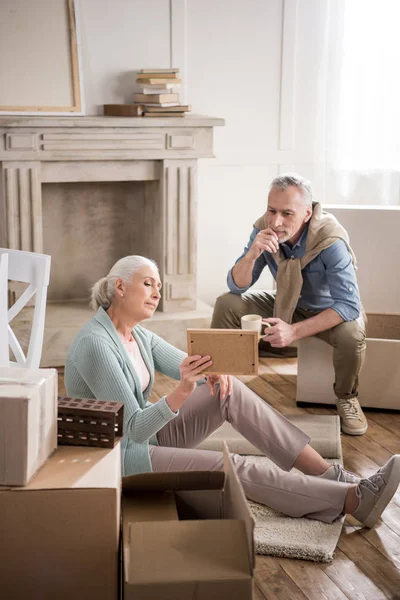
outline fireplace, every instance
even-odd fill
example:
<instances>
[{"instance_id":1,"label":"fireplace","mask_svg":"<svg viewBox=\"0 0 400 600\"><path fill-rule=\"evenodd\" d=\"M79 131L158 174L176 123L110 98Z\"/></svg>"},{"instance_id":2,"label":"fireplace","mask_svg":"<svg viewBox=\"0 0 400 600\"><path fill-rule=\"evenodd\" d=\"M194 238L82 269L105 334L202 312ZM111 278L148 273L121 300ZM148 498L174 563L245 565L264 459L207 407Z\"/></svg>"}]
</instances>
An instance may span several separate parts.
<instances>
[{"instance_id":1,"label":"fireplace","mask_svg":"<svg viewBox=\"0 0 400 600\"><path fill-rule=\"evenodd\" d=\"M185 118L151 119L100 117L0 117L0 246L50 254L52 259L42 366L57 366L64 363L66 351L77 330L91 315L88 305L89 289L97 279L104 275L117 259L128 254L142 254L155 260L159 266L164 291L159 310L163 313L181 313L196 310L196 174L198 157L212 157L213 126L224 124L221 119L192 115Z\"/></svg>"}]
</instances>

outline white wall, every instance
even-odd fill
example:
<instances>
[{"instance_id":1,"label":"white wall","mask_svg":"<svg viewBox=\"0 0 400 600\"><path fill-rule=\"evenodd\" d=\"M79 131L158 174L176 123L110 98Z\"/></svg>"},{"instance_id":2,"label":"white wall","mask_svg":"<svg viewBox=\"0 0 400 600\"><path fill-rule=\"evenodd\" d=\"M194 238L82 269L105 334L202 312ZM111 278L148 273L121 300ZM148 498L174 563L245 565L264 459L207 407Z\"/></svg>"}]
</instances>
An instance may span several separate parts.
<instances>
[{"instance_id":1,"label":"white wall","mask_svg":"<svg viewBox=\"0 0 400 600\"><path fill-rule=\"evenodd\" d=\"M318 128L325 73L325 32L328 0L109 0L79 0L83 80L87 114L101 114L102 103L130 102L136 89L134 72L145 67L180 67L184 78L183 99L192 105L194 112L226 118L226 126L215 130L215 158L199 161L198 225L199 297L211 304L226 288L226 273L241 252L251 232L253 222L265 211L268 182L283 170L296 170L313 181L316 197L324 199L324 131ZM266 273L259 287L272 287L271 277Z\"/></svg>"}]
</instances>

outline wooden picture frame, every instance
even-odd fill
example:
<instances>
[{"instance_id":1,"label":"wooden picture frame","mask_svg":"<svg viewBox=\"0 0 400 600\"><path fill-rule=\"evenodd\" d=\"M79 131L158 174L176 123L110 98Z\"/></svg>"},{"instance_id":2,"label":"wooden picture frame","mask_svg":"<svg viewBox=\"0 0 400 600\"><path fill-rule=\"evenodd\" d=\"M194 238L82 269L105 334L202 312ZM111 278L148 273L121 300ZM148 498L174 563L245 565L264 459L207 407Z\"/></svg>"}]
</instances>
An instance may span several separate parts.
<instances>
[{"instance_id":1,"label":"wooden picture frame","mask_svg":"<svg viewBox=\"0 0 400 600\"><path fill-rule=\"evenodd\" d=\"M77 30L77 7L74 0L33 0L29 3L24 0L1 0L0 9L0 114L18 114L22 115L49 114L82 114L82 95L80 79L79 48Z\"/></svg>"},{"instance_id":2,"label":"wooden picture frame","mask_svg":"<svg viewBox=\"0 0 400 600\"><path fill-rule=\"evenodd\" d=\"M259 337L258 332L254 331L237 329L187 329L187 340L188 354L193 355L198 354L203 356L207 355L211 356L213 363L211 367L202 372L206 374L256 375L258 374L258 345Z\"/></svg>"}]
</instances>

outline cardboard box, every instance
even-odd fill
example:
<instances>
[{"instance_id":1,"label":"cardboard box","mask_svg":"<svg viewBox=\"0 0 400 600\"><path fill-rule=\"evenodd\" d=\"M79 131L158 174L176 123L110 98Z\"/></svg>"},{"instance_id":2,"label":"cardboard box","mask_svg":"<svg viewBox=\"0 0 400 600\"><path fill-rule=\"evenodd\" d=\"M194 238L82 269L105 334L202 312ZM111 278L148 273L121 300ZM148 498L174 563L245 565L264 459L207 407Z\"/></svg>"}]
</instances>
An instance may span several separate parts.
<instances>
[{"instance_id":1,"label":"cardboard box","mask_svg":"<svg viewBox=\"0 0 400 600\"><path fill-rule=\"evenodd\" d=\"M122 512L124 516L123 523L125 538L128 534L129 523L134 522L162 521L179 520L174 493L171 491L155 492L143 492L136 494L122 497Z\"/></svg>"},{"instance_id":2,"label":"cardboard box","mask_svg":"<svg viewBox=\"0 0 400 600\"><path fill-rule=\"evenodd\" d=\"M361 298L366 313L395 314L399 312L400 289L399 264L398 258L400 222L400 207L392 205L366 205L358 206L345 204L335 205L324 204L324 210L334 215L349 234L351 246L358 260L357 279ZM334 184L329 191L334 196ZM363 185L368 185L366 177ZM333 183L332 179L328 184Z\"/></svg>"},{"instance_id":3,"label":"cardboard box","mask_svg":"<svg viewBox=\"0 0 400 600\"><path fill-rule=\"evenodd\" d=\"M26 485L40 467L57 447L57 371L53 369L0 368L0 485Z\"/></svg>"},{"instance_id":4,"label":"cardboard box","mask_svg":"<svg viewBox=\"0 0 400 600\"><path fill-rule=\"evenodd\" d=\"M120 525L120 444L111 449L64 446L58 449L25 488L0 488L0 565L1 597L8 600L81 600L115 600L118 596L118 576Z\"/></svg>"},{"instance_id":5,"label":"cardboard box","mask_svg":"<svg viewBox=\"0 0 400 600\"><path fill-rule=\"evenodd\" d=\"M251 600L254 563L253 533L254 525L243 491L225 445L223 472L208 471L171 473L152 473L123 478L123 600ZM143 506L150 493L173 493L176 503L178 519L171 498L156 509L154 501L148 521L143 521L143 510L138 510L137 506Z\"/></svg>"},{"instance_id":6,"label":"cardboard box","mask_svg":"<svg viewBox=\"0 0 400 600\"><path fill-rule=\"evenodd\" d=\"M359 402L364 407L369 407L400 410L400 314L390 314L368 313L367 320L366 358L359 377ZM300 340L298 348L298 371L296 401L302 403L335 404L335 396L333 392L334 375L333 362L333 349L325 342L315 337L311 337Z\"/></svg>"}]
</instances>

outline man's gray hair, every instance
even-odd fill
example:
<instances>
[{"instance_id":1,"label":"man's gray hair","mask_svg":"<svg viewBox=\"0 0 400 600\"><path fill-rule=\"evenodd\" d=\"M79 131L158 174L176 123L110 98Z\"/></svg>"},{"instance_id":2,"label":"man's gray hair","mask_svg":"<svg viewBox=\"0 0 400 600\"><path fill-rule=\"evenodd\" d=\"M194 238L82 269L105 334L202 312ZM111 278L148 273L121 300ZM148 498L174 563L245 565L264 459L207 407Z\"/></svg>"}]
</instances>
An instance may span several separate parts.
<instances>
[{"instance_id":1,"label":"man's gray hair","mask_svg":"<svg viewBox=\"0 0 400 600\"><path fill-rule=\"evenodd\" d=\"M121 279L127 283L134 273L144 267L149 266L158 270L157 264L150 259L137 255L133 255L122 258L116 262L107 275L95 283L91 290L91 300L90 305L95 311L101 306L106 309L110 306L114 298L115 292L115 283L116 279Z\"/></svg>"},{"instance_id":2,"label":"man's gray hair","mask_svg":"<svg viewBox=\"0 0 400 600\"><path fill-rule=\"evenodd\" d=\"M270 189L279 189L283 191L287 189L288 186L294 186L298 188L300 192L305 204L310 205L312 204L312 187L310 182L301 176L296 173L292 173L288 172L280 175L273 179L270 186Z\"/></svg>"}]
</instances>

